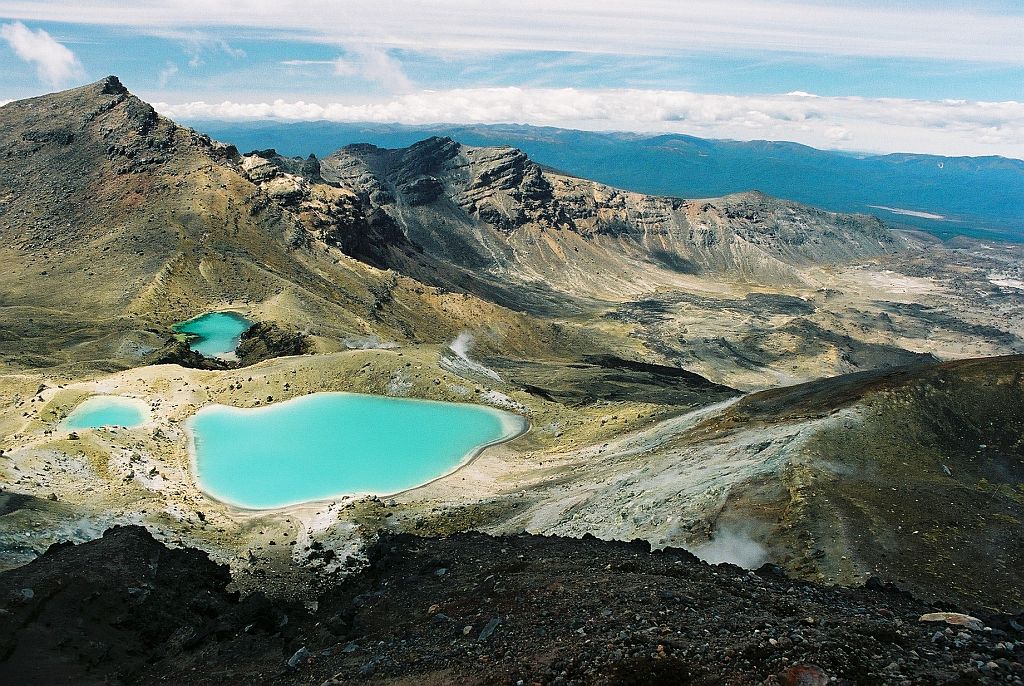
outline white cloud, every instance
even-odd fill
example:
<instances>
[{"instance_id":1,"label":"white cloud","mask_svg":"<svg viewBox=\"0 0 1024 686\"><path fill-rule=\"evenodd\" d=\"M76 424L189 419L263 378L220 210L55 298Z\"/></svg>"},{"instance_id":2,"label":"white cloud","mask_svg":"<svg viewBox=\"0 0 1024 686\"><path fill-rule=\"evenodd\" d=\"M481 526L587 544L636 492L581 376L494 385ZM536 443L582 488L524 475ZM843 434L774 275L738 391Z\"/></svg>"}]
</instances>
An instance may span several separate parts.
<instances>
[{"instance_id":1,"label":"white cloud","mask_svg":"<svg viewBox=\"0 0 1024 686\"><path fill-rule=\"evenodd\" d=\"M245 51L234 47L222 38L199 30L186 30L145 27L145 34L156 37L176 41L180 44L183 51L189 58L188 67L196 68L204 64L204 56L209 53L222 53L232 58L239 59L246 56Z\"/></svg>"},{"instance_id":2,"label":"white cloud","mask_svg":"<svg viewBox=\"0 0 1024 686\"><path fill-rule=\"evenodd\" d=\"M406 92L413 89L413 84L404 72L399 62L389 55L386 50L376 47L365 45L358 45L346 51L346 56L340 57L332 62L334 74L340 76L355 76L382 85L388 90L395 92Z\"/></svg>"},{"instance_id":3,"label":"white cloud","mask_svg":"<svg viewBox=\"0 0 1024 686\"><path fill-rule=\"evenodd\" d=\"M817 0L763 2L759 0L642 0L629 3L596 3L591 0L491 0L483 12L478 0L427 2L420 0L347 0L343 5L333 0L153 0L143 3L126 3L121 0L51 0L5 0L2 11L8 17L30 20L137 27L141 30L219 28L229 27L258 30L262 36L322 42L341 45L372 44L416 50L472 50L481 51L544 50L633 54L673 54L690 49L763 50L838 55L891 56L1024 64L1024 52L1020 49L1024 18L1021 12L987 12L976 6L921 3L840 3Z\"/></svg>"},{"instance_id":4,"label":"white cloud","mask_svg":"<svg viewBox=\"0 0 1024 686\"><path fill-rule=\"evenodd\" d=\"M166 87L169 80L179 72L179 68L175 63L168 61L165 66L160 72L158 76L158 84L161 88Z\"/></svg>"},{"instance_id":5,"label":"white cloud","mask_svg":"<svg viewBox=\"0 0 1024 686\"><path fill-rule=\"evenodd\" d=\"M407 92L413 90L414 85L405 73L399 61L394 58L385 50L376 46L358 45L346 49L345 55L332 60L312 60L296 59L282 60L280 64L293 67L329 67L332 74L341 77L354 77L381 85L386 90L392 92Z\"/></svg>"},{"instance_id":6,"label":"white cloud","mask_svg":"<svg viewBox=\"0 0 1024 686\"><path fill-rule=\"evenodd\" d=\"M619 130L649 132L677 132L716 138L790 140L818 147L887 152L899 151L957 155L1000 155L1024 158L1024 102L931 101L887 98L836 97L796 95L735 96L674 91L615 89L470 88L439 91L418 91L372 101L324 103L297 101L155 104L156 109L171 117L192 121L206 119L250 120L254 119L317 120L418 124L441 123L522 123L594 130Z\"/></svg>"},{"instance_id":7,"label":"white cloud","mask_svg":"<svg viewBox=\"0 0 1024 686\"><path fill-rule=\"evenodd\" d=\"M78 59L72 51L58 42L44 30L40 29L33 31L19 21L0 25L0 35L19 58L34 65L40 79L50 86L58 87L72 78L82 75L83 69Z\"/></svg>"},{"instance_id":8,"label":"white cloud","mask_svg":"<svg viewBox=\"0 0 1024 686\"><path fill-rule=\"evenodd\" d=\"M191 33L183 41L183 49L190 59L188 63L190 67L195 68L203 64L203 55L208 52L213 51L221 52L233 58L238 59L246 56L244 50L234 48L223 39L206 36L200 33Z\"/></svg>"},{"instance_id":9,"label":"white cloud","mask_svg":"<svg viewBox=\"0 0 1024 686\"><path fill-rule=\"evenodd\" d=\"M848 130L841 126L833 126L825 130L825 136L831 141L838 142L851 140L852 136Z\"/></svg>"}]
</instances>

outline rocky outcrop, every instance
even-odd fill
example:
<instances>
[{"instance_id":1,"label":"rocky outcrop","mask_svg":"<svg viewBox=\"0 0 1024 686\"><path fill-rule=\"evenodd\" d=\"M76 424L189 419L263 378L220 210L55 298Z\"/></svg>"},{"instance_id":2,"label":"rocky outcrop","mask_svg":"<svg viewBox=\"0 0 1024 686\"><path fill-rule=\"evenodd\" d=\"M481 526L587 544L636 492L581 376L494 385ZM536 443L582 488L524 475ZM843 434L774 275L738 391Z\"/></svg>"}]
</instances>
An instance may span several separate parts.
<instances>
[{"instance_id":1,"label":"rocky outcrop","mask_svg":"<svg viewBox=\"0 0 1024 686\"><path fill-rule=\"evenodd\" d=\"M273 149L250 153L242 158L241 167L243 174L260 188L270 201L292 212L307 234L315 239L375 266L386 268L388 251L409 248L408 240L391 217L370 200L367 191L361 194L322 179L320 163L313 155L305 159L280 157ZM415 192L429 195L430 190L421 184ZM374 195L378 202L383 198L378 194Z\"/></svg>"},{"instance_id":2,"label":"rocky outcrop","mask_svg":"<svg viewBox=\"0 0 1024 686\"><path fill-rule=\"evenodd\" d=\"M236 351L240 366L248 366L267 359L286 356L306 354L312 351L312 345L308 337L299 332L287 331L272 322L257 322L243 333Z\"/></svg>"},{"instance_id":3,"label":"rocky outcrop","mask_svg":"<svg viewBox=\"0 0 1024 686\"><path fill-rule=\"evenodd\" d=\"M505 147L467 149L465 155L469 165L469 182L455 195L454 200L465 210L478 219L510 234L520 226L533 222L545 222L555 226L567 219L559 203L555 203L551 184L538 166L519 150Z\"/></svg>"},{"instance_id":4,"label":"rocky outcrop","mask_svg":"<svg viewBox=\"0 0 1024 686\"><path fill-rule=\"evenodd\" d=\"M227 360L204 356L191 348L189 342L172 338L160 349L151 354L147 360L149 364L177 364L184 367L212 370L223 370L249 366L265 360L279 357L312 353L313 346L308 336L300 332L286 330L272 322L256 322L242 334L236 352L237 360Z\"/></svg>"},{"instance_id":5,"label":"rocky outcrop","mask_svg":"<svg viewBox=\"0 0 1024 686\"><path fill-rule=\"evenodd\" d=\"M354 231L365 230L366 219L361 210L354 193L323 183L319 175L319 165L315 158L304 160L282 158L270 150L247 154L241 160L241 172L251 181L273 202L295 213L315 238L331 245L341 245L346 235Z\"/></svg>"},{"instance_id":6,"label":"rocky outcrop","mask_svg":"<svg viewBox=\"0 0 1024 686\"><path fill-rule=\"evenodd\" d=\"M231 364L224 360L205 356L191 348L189 342L174 338L170 338L163 347L154 352L148 359L149 364L176 364L183 367L211 370L223 370L231 368Z\"/></svg>"}]
</instances>

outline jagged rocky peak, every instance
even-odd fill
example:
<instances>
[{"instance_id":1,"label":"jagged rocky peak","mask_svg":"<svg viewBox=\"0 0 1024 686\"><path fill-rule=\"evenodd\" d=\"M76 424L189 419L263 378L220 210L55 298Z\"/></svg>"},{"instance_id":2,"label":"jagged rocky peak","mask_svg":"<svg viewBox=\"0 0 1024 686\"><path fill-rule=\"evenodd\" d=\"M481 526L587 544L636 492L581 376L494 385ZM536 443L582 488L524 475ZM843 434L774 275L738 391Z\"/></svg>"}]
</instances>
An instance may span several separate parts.
<instances>
[{"instance_id":1,"label":"jagged rocky peak","mask_svg":"<svg viewBox=\"0 0 1024 686\"><path fill-rule=\"evenodd\" d=\"M207 136L179 126L158 114L152 106L132 94L116 76L112 75L81 87L11 103L0 109L0 146L13 156L26 156L39 153L62 156L56 172L73 164L72 156L82 162L88 158L107 157L115 174L134 173L153 169L167 161L172 153L184 145L215 159L236 160L237 152L233 146L217 143Z\"/></svg>"},{"instance_id":2,"label":"jagged rocky peak","mask_svg":"<svg viewBox=\"0 0 1024 686\"><path fill-rule=\"evenodd\" d=\"M447 137L431 137L403 149L384 149L369 145L350 145L324 160L323 177L355 190L375 206L401 205L415 207L448 200L479 220L510 232L530 219L530 215L540 211L543 204L550 203L553 197L552 185L539 166L520 150L512 147L469 147Z\"/></svg>"},{"instance_id":3,"label":"jagged rocky peak","mask_svg":"<svg viewBox=\"0 0 1024 686\"><path fill-rule=\"evenodd\" d=\"M523 151L510 146L492 147L477 147L463 146L450 138L433 137L413 145L400 153L399 182L407 186L431 174L445 180L459 203L464 206L473 205L477 201L503 191L515 200L547 200L551 198L551 185L544 177L541 167L532 161Z\"/></svg>"},{"instance_id":4,"label":"jagged rocky peak","mask_svg":"<svg viewBox=\"0 0 1024 686\"><path fill-rule=\"evenodd\" d=\"M348 145L327 158L333 174L340 181L358 182L367 173L372 174L381 184L402 187L428 176L443 180L455 190L465 187L487 187L497 190L509 190L524 182L537 179L541 173L540 167L534 163L520 150L510 147L485 147L477 148L463 145L448 137L432 137L401 149L386 149L367 144Z\"/></svg>"},{"instance_id":5,"label":"jagged rocky peak","mask_svg":"<svg viewBox=\"0 0 1024 686\"><path fill-rule=\"evenodd\" d=\"M105 94L128 94L128 90L122 83L116 75L110 75L96 83L98 84L102 84L102 92Z\"/></svg>"},{"instance_id":6,"label":"jagged rocky peak","mask_svg":"<svg viewBox=\"0 0 1024 686\"><path fill-rule=\"evenodd\" d=\"M515 203L520 204L524 211L537 208L539 204L551 202L553 195L553 188L540 166L535 163L522 151L511 147L471 148L466 154L471 166L471 182L464 191L461 205L479 208L487 205L486 200L499 193ZM507 203L494 203L488 210L498 210Z\"/></svg>"},{"instance_id":7,"label":"jagged rocky peak","mask_svg":"<svg viewBox=\"0 0 1024 686\"><path fill-rule=\"evenodd\" d=\"M301 176L311 182L318 183L325 183L320 173L321 168L319 159L312 153L306 158L298 157L286 157L281 155L273 148L261 150L255 150L245 154L242 160L243 169L250 178L255 176L259 177L272 178L280 173L286 173Z\"/></svg>"},{"instance_id":8,"label":"jagged rocky peak","mask_svg":"<svg viewBox=\"0 0 1024 686\"><path fill-rule=\"evenodd\" d=\"M250 181L255 184L266 197L281 207L293 212L299 226L315 239L342 249L350 254L360 254L353 246L353 241L366 234L367 218L356 193L321 177L321 161L312 154L305 158L280 156L275 149L256 150L241 156L240 171ZM305 241L304 234L297 234L299 244Z\"/></svg>"},{"instance_id":9,"label":"jagged rocky peak","mask_svg":"<svg viewBox=\"0 0 1024 686\"><path fill-rule=\"evenodd\" d=\"M443 172L447 163L456 158L462 153L463 147L451 138L435 136L416 143L403 150L396 151L397 165L396 173L400 180L407 180L427 174L438 172Z\"/></svg>"},{"instance_id":10,"label":"jagged rocky peak","mask_svg":"<svg viewBox=\"0 0 1024 686\"><path fill-rule=\"evenodd\" d=\"M543 176L540 166L536 164L522 151L513 147L504 146L500 147L467 148L466 156L472 166L474 186L489 187L502 190L510 190L525 184L530 185Z\"/></svg>"}]
</instances>

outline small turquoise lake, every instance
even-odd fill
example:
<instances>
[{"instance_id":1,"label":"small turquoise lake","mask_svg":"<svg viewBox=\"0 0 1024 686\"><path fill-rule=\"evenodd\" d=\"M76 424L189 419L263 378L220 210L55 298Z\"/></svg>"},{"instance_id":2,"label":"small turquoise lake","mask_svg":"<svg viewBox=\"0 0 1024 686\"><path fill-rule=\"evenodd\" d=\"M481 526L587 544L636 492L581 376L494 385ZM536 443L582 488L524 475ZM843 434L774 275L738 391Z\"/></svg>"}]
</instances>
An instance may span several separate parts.
<instances>
[{"instance_id":1,"label":"small turquoise lake","mask_svg":"<svg viewBox=\"0 0 1024 686\"><path fill-rule=\"evenodd\" d=\"M135 399L115 396L94 396L84 401L77 406L62 423L65 428L75 430L112 427L120 426L129 428L144 424L148 415L148 410L144 402Z\"/></svg>"},{"instance_id":2,"label":"small turquoise lake","mask_svg":"<svg viewBox=\"0 0 1024 686\"><path fill-rule=\"evenodd\" d=\"M343 496L369 494L386 495L416 487L454 471L484 447L514 437L524 430L527 422L517 415L481 406L344 393L316 393L265 407L246 409L215 405L203 408L187 422L193 438L194 465L199 486L214 498L243 508L268 509Z\"/></svg>"},{"instance_id":3,"label":"small turquoise lake","mask_svg":"<svg viewBox=\"0 0 1024 686\"><path fill-rule=\"evenodd\" d=\"M243 316L233 312L211 312L175 325L173 331L188 334L190 348L207 357L229 357L233 355L239 343L242 334L252 326L252 322Z\"/></svg>"}]
</instances>

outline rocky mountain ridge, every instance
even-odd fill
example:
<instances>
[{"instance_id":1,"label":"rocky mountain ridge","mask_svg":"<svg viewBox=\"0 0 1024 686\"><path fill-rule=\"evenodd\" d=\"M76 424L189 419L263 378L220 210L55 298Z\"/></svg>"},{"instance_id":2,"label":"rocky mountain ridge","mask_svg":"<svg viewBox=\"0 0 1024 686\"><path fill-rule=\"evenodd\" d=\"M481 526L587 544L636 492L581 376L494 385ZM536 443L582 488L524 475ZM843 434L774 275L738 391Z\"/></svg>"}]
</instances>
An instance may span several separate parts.
<instances>
[{"instance_id":1,"label":"rocky mountain ridge","mask_svg":"<svg viewBox=\"0 0 1024 686\"><path fill-rule=\"evenodd\" d=\"M865 216L842 216L775 199L754 191L724 199L691 201L629 192L541 168L518 149L509 147L476 148L459 144L452 139L434 137L400 150L386 150L367 145L348 146L326 158L320 165L324 178L354 189L366 189L370 200L377 205L423 206L446 198L475 219L508 233L532 224L556 230L570 230L583 235L671 236L683 233L694 248L715 246L724 236L714 231L712 225L738 219L735 225L721 228L735 233L737 239L760 245L780 256L801 257L809 262L835 260L874 255L897 249L900 243L877 219ZM823 228L829 219L839 224L815 236L813 229Z\"/></svg>"},{"instance_id":2,"label":"rocky mountain ridge","mask_svg":"<svg viewBox=\"0 0 1024 686\"><path fill-rule=\"evenodd\" d=\"M334 231L321 215L316 222L343 251L381 267L391 267L431 284L461 287L513 307L529 309L536 303L521 295L517 301L489 286L488 281L542 284L571 299L591 296L611 300L703 276L767 284L807 282L805 268L896 253L907 248L907 241L870 216L838 215L752 193L720 199L690 201L631 193L544 169L515 148L472 148L446 138L430 138L403 149L389 150L354 144L318 161L306 194L310 208L317 206L317 177L336 194L351 192L334 212ZM272 164L293 181L301 162L264 151L273 161L254 153L243 165L263 169ZM267 184L268 192L287 197L280 180Z\"/></svg>"},{"instance_id":3,"label":"rocky mountain ridge","mask_svg":"<svg viewBox=\"0 0 1024 686\"><path fill-rule=\"evenodd\" d=\"M667 195L690 198L719 197L752 189L832 211L877 213L886 223L925 230L945 239L957 235L1020 242L1024 227L1020 207L1024 199L1024 160L995 157L948 157L908 154L871 155L819 150L789 142L710 140L679 134L641 134L572 130L511 124L406 126L390 124L326 122L206 121L188 122L218 139L235 142L241 150L272 146L284 155L328 155L344 145L369 142L384 148L400 148L431 136L447 136L471 146L510 145L521 149L541 165L572 171L576 176L651 195ZM902 213L906 209L924 211L929 217L915 217Z\"/></svg>"}]
</instances>

